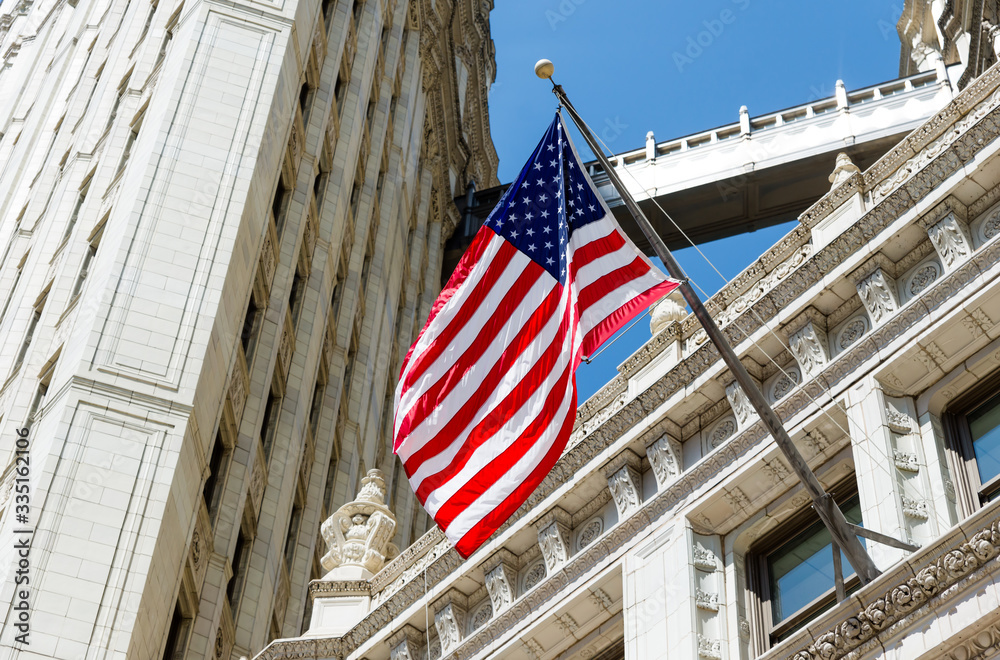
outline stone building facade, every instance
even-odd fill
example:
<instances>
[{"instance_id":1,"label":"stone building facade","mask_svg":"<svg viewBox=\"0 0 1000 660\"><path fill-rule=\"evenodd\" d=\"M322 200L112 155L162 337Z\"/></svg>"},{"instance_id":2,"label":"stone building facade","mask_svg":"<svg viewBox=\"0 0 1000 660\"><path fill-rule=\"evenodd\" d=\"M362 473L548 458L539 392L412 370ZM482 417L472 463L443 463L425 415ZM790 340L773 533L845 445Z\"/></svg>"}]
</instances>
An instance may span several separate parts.
<instances>
[{"instance_id":1,"label":"stone building facade","mask_svg":"<svg viewBox=\"0 0 1000 660\"><path fill-rule=\"evenodd\" d=\"M831 187L800 214L795 228L710 299L708 306L806 459L850 521L893 539L888 543L864 540L882 575L862 586L813 513L806 493L694 318L669 297L653 309L652 338L621 365L617 376L582 406L568 446L548 478L488 543L464 562L435 528L393 558L374 512L341 524L345 539L331 539L330 573L310 585L311 625L304 636L272 642L258 657L387 660L448 658L702 660L886 658L967 660L1000 656L1000 396L1000 65L992 65L959 84L969 67L940 54L929 78L906 69L887 87L843 95L877 104L890 97L901 106L924 90L937 104L917 126L872 163L860 168L848 157L818 152L801 158L824 158ZM782 111L781 117L748 118L741 143L801 135L803 140L853 117L851 104L824 100L813 106ZM622 172L696 159L722 158L737 140L685 138L687 148L660 154L660 144L615 159ZM369 486L345 511L360 511L373 493ZM907 1L901 33L916 4ZM358 557L387 557L363 566ZM602 173L592 166L594 181L602 187Z\"/></svg>"},{"instance_id":2,"label":"stone building facade","mask_svg":"<svg viewBox=\"0 0 1000 660\"><path fill-rule=\"evenodd\" d=\"M236 658L254 655L272 639L301 633L308 583L323 574L320 523L355 494L369 468L385 470L397 544L405 548L427 531L428 521L397 474L386 441L395 372L439 289L443 244L460 219L453 201L468 185L495 186L497 159L490 137L485 97L496 72L487 0L10 0L0 5L0 222L0 470L0 657ZM15 640L15 541L26 525L15 519L14 438L26 427L30 444L30 644Z\"/></svg>"}]
</instances>

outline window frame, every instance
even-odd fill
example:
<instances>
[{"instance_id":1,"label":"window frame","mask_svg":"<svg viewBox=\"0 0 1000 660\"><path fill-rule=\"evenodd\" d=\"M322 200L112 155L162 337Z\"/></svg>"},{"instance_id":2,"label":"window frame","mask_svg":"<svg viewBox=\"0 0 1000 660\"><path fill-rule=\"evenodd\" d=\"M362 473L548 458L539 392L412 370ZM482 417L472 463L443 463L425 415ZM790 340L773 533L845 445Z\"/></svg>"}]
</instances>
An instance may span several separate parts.
<instances>
[{"instance_id":1,"label":"window frame","mask_svg":"<svg viewBox=\"0 0 1000 660\"><path fill-rule=\"evenodd\" d=\"M822 525L821 520L812 507L807 505L754 542L746 554L746 594L754 630L755 654L762 654L783 641L782 637L801 629L817 616L839 603L836 583L822 594L777 623L773 622L773 611L770 573L768 565L769 557L816 525ZM859 497L855 473L828 490L839 507ZM849 562L843 562L843 588L848 596L860 586L860 581Z\"/></svg>"},{"instance_id":2,"label":"window frame","mask_svg":"<svg viewBox=\"0 0 1000 660\"><path fill-rule=\"evenodd\" d=\"M968 419L969 415L1000 395L1000 369L946 404L941 416L943 423L945 439L945 452L949 470L954 481L956 501L963 519L985 506L988 496L1000 496L1000 474L994 477L986 483L982 483L980 476Z\"/></svg>"}]
</instances>

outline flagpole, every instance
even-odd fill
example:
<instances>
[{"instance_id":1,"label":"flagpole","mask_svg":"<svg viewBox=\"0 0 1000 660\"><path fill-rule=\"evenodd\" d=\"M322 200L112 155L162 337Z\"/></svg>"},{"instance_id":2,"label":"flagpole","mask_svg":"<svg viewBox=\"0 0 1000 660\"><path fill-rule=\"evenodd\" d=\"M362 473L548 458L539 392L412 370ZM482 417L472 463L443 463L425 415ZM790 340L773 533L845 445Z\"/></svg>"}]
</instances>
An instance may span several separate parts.
<instances>
[{"instance_id":1,"label":"flagpole","mask_svg":"<svg viewBox=\"0 0 1000 660\"><path fill-rule=\"evenodd\" d=\"M547 60L540 60L534 68L537 75L552 82L553 92L569 113L622 199L625 205L663 263L669 275L680 282L680 290L685 300L715 346L739 385L812 499L815 510L853 567L863 585L877 578L880 572L856 535L839 507L825 490L785 430L781 421L747 371L697 295L683 269L673 256L626 188L589 129L569 100L563 88L552 81L553 65Z\"/></svg>"}]
</instances>

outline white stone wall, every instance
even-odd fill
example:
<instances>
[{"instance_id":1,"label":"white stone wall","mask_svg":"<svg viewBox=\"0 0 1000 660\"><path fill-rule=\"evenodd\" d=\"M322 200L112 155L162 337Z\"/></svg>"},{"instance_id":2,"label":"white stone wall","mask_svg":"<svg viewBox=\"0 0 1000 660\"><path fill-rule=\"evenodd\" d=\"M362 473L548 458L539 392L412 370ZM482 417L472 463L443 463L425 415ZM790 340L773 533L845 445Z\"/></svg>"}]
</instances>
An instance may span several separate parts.
<instances>
[{"instance_id":1,"label":"white stone wall","mask_svg":"<svg viewBox=\"0 0 1000 660\"><path fill-rule=\"evenodd\" d=\"M80 2L6 2L0 12L0 291L1 437L30 426L32 473L32 628L30 648L15 646L12 628L4 624L0 644L27 657L77 657L101 651L135 657L162 657L176 603L188 621L182 646L189 658L253 655L273 638L301 632L308 580L318 575L318 524L354 493L359 467L389 466L386 391L440 281L440 245L455 219L448 171L467 165L445 135L428 135L427 125L445 125L447 84L428 88L428 71L446 82L450 73L425 64L432 51L450 55L451 44L437 34L444 10L428 2L332 2L327 26L319 2ZM482 106L464 118L478 155L467 174L494 184L496 162ZM463 22L457 31L476 58L475 87L488 86L493 74L488 38ZM217 433L227 447L214 521L201 496ZM9 506L1 515L3 602L12 601L11 542L14 523ZM271 456L265 461L261 440L265 401L272 388L281 397ZM263 311L250 363L239 342L250 295ZM230 604L226 592L240 529L247 540L240 598ZM288 301L296 271L302 275L302 310L292 324ZM426 530L425 518L400 515L403 543ZM4 498L9 492L13 446L0 440ZM392 494L399 510L414 511L411 491L400 481ZM290 193L277 220L271 202L280 176ZM300 84L312 85L307 123L300 107ZM299 529L284 553L293 507L300 511ZM321 383L315 434L310 427L314 387ZM28 420L40 383L48 387L42 404ZM29 343L24 341L35 310L41 311ZM344 88L340 109L334 94L339 74ZM98 248L78 285L90 245ZM462 15L484 21L479 5ZM356 184L361 194L353 210L350 195ZM339 281L338 308L330 306Z\"/></svg>"}]
</instances>

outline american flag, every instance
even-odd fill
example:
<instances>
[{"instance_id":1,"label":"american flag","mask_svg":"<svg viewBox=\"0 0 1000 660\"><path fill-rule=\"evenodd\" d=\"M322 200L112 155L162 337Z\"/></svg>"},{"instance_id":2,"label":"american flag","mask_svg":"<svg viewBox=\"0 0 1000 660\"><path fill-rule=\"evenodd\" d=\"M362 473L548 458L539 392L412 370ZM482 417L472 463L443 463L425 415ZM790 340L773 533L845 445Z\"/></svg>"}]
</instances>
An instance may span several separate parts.
<instances>
[{"instance_id":1,"label":"american flag","mask_svg":"<svg viewBox=\"0 0 1000 660\"><path fill-rule=\"evenodd\" d=\"M585 172L558 113L529 160L481 228L431 310L428 321L404 360L396 395L393 447L419 500L463 557L468 557L490 537L530 495L560 457L574 424L576 409L575 369L581 361L630 319L679 285L652 266L621 230Z\"/></svg>"}]
</instances>

